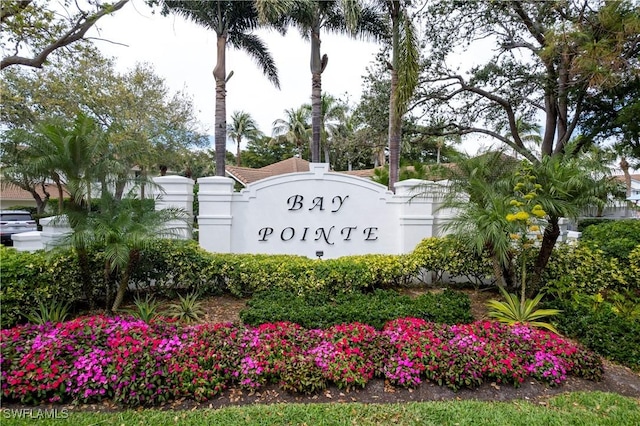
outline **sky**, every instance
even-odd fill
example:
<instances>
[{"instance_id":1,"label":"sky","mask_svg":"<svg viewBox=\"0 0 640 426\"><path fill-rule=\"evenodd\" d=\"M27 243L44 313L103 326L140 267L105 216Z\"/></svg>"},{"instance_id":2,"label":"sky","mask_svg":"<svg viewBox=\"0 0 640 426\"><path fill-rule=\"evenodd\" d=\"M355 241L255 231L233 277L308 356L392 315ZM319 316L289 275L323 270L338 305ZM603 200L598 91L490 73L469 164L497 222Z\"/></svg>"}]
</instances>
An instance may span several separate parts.
<instances>
[{"instance_id":1,"label":"sky","mask_svg":"<svg viewBox=\"0 0 640 426\"><path fill-rule=\"evenodd\" d=\"M98 21L97 28L89 34L105 55L115 57L118 71L130 70L137 62L147 62L153 64L157 75L163 77L172 92L183 90L192 98L203 130L213 134L215 103L215 83L212 73L216 59L215 49L216 41L215 33L177 16L163 17L155 13L141 0L133 0L120 10ZM281 90L276 89L246 53L232 49L227 49L227 73L233 70L234 74L227 84L227 121L234 110L242 110L251 114L263 132L271 134L273 120L285 117L283 110L310 103L311 85L311 74L309 68L310 44L302 39L298 31L292 27L284 37L277 33L263 30L259 32L271 52L279 71ZM329 55L328 65L322 76L322 89L324 93L348 99L355 106L362 93L361 78L381 46L373 42L351 39L346 36L322 34L321 53Z\"/></svg>"},{"instance_id":2,"label":"sky","mask_svg":"<svg viewBox=\"0 0 640 426\"><path fill-rule=\"evenodd\" d=\"M121 72L131 69L138 62L147 62L154 66L156 74L164 79L171 92L184 91L192 100L203 132L212 135L214 126L215 100L215 83L212 73L216 60L216 37L214 32L176 15L164 17L145 4L144 0L132 0L120 10L100 19L88 35L105 55L116 58L116 68ZM265 134L271 135L274 120L285 117L284 110L310 103L311 85L311 74L309 69L310 43L302 39L297 29L291 27L285 37L274 31L261 30L257 32L269 48L278 69L281 89L276 89L246 53L232 48L227 48L227 72L235 72L227 84L227 123L234 111L241 110L250 113ZM348 100L352 106L357 105L362 93L362 77L367 74L366 68L372 65L376 54L382 46L376 42L353 39L345 35L330 34L325 32L322 36L321 54L328 54L329 63L322 75L322 92ZM474 48L472 55L462 54L454 58L464 70L486 59L491 47L487 41ZM457 148L470 154L498 143L489 138L467 134ZM235 151L234 142L228 141L228 150Z\"/></svg>"}]
</instances>

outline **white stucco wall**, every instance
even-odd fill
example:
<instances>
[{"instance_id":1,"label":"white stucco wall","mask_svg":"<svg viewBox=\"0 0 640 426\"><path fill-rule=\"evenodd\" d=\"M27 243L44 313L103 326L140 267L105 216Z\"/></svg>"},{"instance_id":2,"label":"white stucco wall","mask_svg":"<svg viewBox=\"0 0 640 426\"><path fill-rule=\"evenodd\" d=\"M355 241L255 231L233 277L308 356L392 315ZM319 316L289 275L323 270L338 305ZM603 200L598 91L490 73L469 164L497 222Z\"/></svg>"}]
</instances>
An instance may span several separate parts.
<instances>
[{"instance_id":1,"label":"white stucco wall","mask_svg":"<svg viewBox=\"0 0 640 426\"><path fill-rule=\"evenodd\" d=\"M287 174L258 181L238 193L233 193L233 180L222 177L199 178L199 242L202 247L213 252L281 254L297 254L313 258L319 250L323 252L323 258L334 258L347 255L384 253L397 254L411 251L420 240L433 235L443 220L433 215L434 197L414 198L412 188L424 181L406 181L397 187L397 196L383 186L366 179L328 171L328 164L311 164L309 172Z\"/></svg>"}]
</instances>

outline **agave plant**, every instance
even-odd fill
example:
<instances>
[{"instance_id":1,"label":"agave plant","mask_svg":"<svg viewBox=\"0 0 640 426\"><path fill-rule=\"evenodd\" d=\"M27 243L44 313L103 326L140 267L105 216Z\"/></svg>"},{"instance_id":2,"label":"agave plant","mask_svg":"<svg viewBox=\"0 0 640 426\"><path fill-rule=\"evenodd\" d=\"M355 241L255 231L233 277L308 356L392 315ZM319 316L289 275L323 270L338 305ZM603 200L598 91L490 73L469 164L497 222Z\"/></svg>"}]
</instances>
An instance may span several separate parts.
<instances>
[{"instance_id":1,"label":"agave plant","mask_svg":"<svg viewBox=\"0 0 640 426\"><path fill-rule=\"evenodd\" d=\"M505 299L504 302L494 300L490 300L487 304L489 308L489 317L493 318L501 322L511 325L518 323L528 324L533 327L539 327L547 329L557 334L559 334L555 327L549 323L536 320L546 317L556 315L562 311L555 309L536 309L542 298L542 294L538 294L534 299L526 299L520 300L516 294L509 293L500 286L500 291Z\"/></svg>"},{"instance_id":2,"label":"agave plant","mask_svg":"<svg viewBox=\"0 0 640 426\"><path fill-rule=\"evenodd\" d=\"M137 296L134 300L135 308L127 309L122 309L122 312L126 313L147 323L149 323L156 319L160 314L160 303L155 300L155 298L147 294L144 299Z\"/></svg>"},{"instance_id":3,"label":"agave plant","mask_svg":"<svg viewBox=\"0 0 640 426\"><path fill-rule=\"evenodd\" d=\"M169 305L167 313L170 317L189 323L199 320L204 313L202 304L198 299L199 295L196 293L191 293L185 296L178 295L180 302Z\"/></svg>"},{"instance_id":4,"label":"agave plant","mask_svg":"<svg viewBox=\"0 0 640 426\"><path fill-rule=\"evenodd\" d=\"M41 300L39 301L38 308L27 314L25 316L30 323L41 325L48 322L57 323L65 321L69 315L70 311L70 305L71 304L53 299L46 303Z\"/></svg>"}]
</instances>

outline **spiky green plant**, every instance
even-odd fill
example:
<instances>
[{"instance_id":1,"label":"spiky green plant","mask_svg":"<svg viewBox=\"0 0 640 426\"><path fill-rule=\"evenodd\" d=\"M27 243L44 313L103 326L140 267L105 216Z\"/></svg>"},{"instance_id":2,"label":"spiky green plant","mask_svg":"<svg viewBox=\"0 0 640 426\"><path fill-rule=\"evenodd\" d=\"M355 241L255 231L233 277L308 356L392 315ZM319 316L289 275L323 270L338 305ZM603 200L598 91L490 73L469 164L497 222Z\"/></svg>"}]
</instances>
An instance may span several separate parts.
<instances>
[{"instance_id":1,"label":"spiky green plant","mask_svg":"<svg viewBox=\"0 0 640 426\"><path fill-rule=\"evenodd\" d=\"M57 323L65 321L70 313L70 303L59 301L55 299L52 299L47 302L40 300L38 306L38 308L25 315L25 316L30 323L41 325L48 322Z\"/></svg>"},{"instance_id":2,"label":"spiky green plant","mask_svg":"<svg viewBox=\"0 0 640 426\"><path fill-rule=\"evenodd\" d=\"M184 296L178 294L179 302L177 303L170 304L166 312L171 317L189 323L198 321L204 313L202 302L198 300L199 295L196 293L191 293Z\"/></svg>"},{"instance_id":3,"label":"spiky green plant","mask_svg":"<svg viewBox=\"0 0 640 426\"><path fill-rule=\"evenodd\" d=\"M628 320L633 320L640 319L640 303L638 299L632 291L627 290L625 293L614 293L612 297L613 301L613 311L619 316Z\"/></svg>"},{"instance_id":4,"label":"spiky green plant","mask_svg":"<svg viewBox=\"0 0 640 426\"><path fill-rule=\"evenodd\" d=\"M147 323L150 323L160 316L160 303L155 300L155 298L147 294L144 299L137 296L135 297L134 302L135 308L125 309L121 311L143 321Z\"/></svg>"},{"instance_id":5,"label":"spiky green plant","mask_svg":"<svg viewBox=\"0 0 640 426\"><path fill-rule=\"evenodd\" d=\"M529 325L533 327L539 327L547 329L557 334L559 334L555 327L548 322L537 321L538 319L559 314L561 311L557 309L536 309L542 298L542 294L538 294L534 299L529 299L519 300L518 295L510 293L500 287L499 289L506 301L491 300L486 304L489 308L489 317L510 325L521 323Z\"/></svg>"}]
</instances>

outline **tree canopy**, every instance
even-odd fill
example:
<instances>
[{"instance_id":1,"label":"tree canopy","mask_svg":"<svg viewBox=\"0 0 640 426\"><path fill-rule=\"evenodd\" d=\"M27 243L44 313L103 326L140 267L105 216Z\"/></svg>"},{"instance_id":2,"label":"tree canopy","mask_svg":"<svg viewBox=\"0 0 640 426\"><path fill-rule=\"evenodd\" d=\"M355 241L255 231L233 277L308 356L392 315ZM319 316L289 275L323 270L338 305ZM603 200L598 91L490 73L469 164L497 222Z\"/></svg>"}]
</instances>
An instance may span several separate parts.
<instances>
[{"instance_id":1,"label":"tree canopy","mask_svg":"<svg viewBox=\"0 0 640 426\"><path fill-rule=\"evenodd\" d=\"M540 161L524 142L517 125L517 119L544 122L540 148L542 156L562 154L577 130L588 102L616 85L624 84L639 73L638 54L640 50L640 15L637 7L630 2L613 1L570 0L537 2L519 1L492 2L482 1L453 2L433 1L424 13L426 38L430 51L420 85L422 89L416 104L439 119L446 118L446 131L461 134L482 133L506 144L533 162ZM476 42L482 38L492 45L494 53L486 62L473 67L467 73L453 68L449 60L453 53L477 48ZM497 122L508 123L510 138L493 130Z\"/></svg>"},{"instance_id":2,"label":"tree canopy","mask_svg":"<svg viewBox=\"0 0 640 426\"><path fill-rule=\"evenodd\" d=\"M3 52L3 56L0 62L0 70L16 64L30 67L41 68L53 52L65 48L76 48L78 43L83 41L87 32L101 18L122 8L130 0L121 0L114 2L91 1L83 3L68 1L53 3L48 1L32 0L3 0L0 12L1 35L0 39Z\"/></svg>"}]
</instances>

